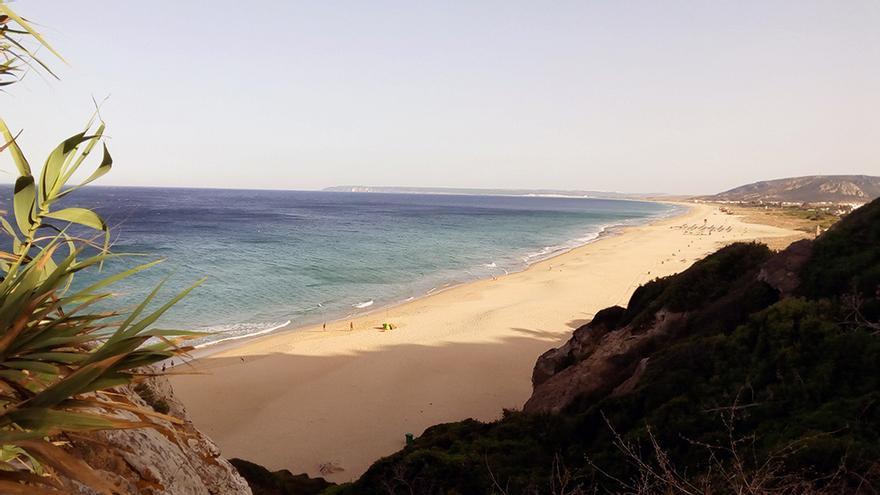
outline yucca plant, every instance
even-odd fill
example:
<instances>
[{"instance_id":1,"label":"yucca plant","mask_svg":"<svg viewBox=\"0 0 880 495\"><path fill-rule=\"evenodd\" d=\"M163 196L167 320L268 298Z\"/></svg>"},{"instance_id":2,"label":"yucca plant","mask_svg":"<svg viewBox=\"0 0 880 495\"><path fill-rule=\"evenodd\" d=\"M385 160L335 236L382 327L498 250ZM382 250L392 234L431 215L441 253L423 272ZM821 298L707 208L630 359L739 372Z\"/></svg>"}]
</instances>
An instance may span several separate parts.
<instances>
[{"instance_id":1,"label":"yucca plant","mask_svg":"<svg viewBox=\"0 0 880 495\"><path fill-rule=\"evenodd\" d=\"M55 76L51 69L38 58L35 53L38 48L43 47L59 58L60 56L29 23L6 4L5 0L0 0L0 87L7 86L18 81L27 69L35 65L49 74ZM34 44L37 48L32 48L30 44Z\"/></svg>"},{"instance_id":2,"label":"yucca plant","mask_svg":"<svg viewBox=\"0 0 880 495\"><path fill-rule=\"evenodd\" d=\"M59 207L59 201L109 172L113 162L103 140L105 125L96 115L82 131L61 142L46 158L37 180L14 135L0 119L0 154L9 155L17 170L10 218L0 217L0 226L8 239L8 248L0 247L0 494L58 494L63 485L59 475L82 483L101 493L114 493L114 487L62 447L67 436L94 430L158 426L145 420L152 415L177 424L177 419L131 404L112 390L152 375L150 365L189 350L180 344L197 333L153 328L159 317L192 289L194 285L162 305L153 304L161 284L133 309L121 312L96 310L96 305L112 298L111 285L155 265L153 261L102 278L82 288L72 280L82 270L98 270L104 262L124 255L109 252L109 226L94 210L77 207ZM39 34L0 0L0 85L16 81L20 66L37 60L17 36L28 37L49 48ZM96 164L84 180L75 183L92 155ZM133 412L140 420L121 419L120 411Z\"/></svg>"},{"instance_id":3,"label":"yucca plant","mask_svg":"<svg viewBox=\"0 0 880 495\"><path fill-rule=\"evenodd\" d=\"M85 131L65 140L49 154L38 181L31 175L29 164L6 126L0 120L0 129L19 174L14 190L13 205L14 223L0 217L3 229L10 238L11 250L0 250L0 440L0 493L15 493L22 481L51 487L56 483L51 474L57 472L109 492L87 467L53 444L52 439L61 433L102 429L144 427L152 424L117 419L113 410L128 410L176 421L163 415L114 400L112 394L101 393L151 374L143 368L186 351L179 342L198 333L153 328L158 318L193 288L192 286L157 308L151 306L161 286L156 287L138 306L124 313L93 310L94 305L113 296L107 289L113 284L157 264L152 261L104 278L86 287L73 289L72 278L81 270L96 270L104 261L124 255L109 252L107 244L109 230L103 219L92 210L77 207L55 208L57 201L108 172L113 160L103 144L101 160L94 170L81 184L67 185L103 136L104 124L99 124L94 132ZM102 233L102 242L71 233L72 224ZM36 493L32 486L21 493Z\"/></svg>"}]
</instances>

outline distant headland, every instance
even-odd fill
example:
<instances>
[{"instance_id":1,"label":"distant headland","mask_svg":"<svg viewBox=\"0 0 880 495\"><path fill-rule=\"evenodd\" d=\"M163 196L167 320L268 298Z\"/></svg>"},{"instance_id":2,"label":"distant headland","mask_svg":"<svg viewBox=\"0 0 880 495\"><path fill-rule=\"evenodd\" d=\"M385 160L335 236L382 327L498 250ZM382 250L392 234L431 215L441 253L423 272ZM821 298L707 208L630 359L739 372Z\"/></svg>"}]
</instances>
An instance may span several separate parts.
<instances>
[{"instance_id":1,"label":"distant headland","mask_svg":"<svg viewBox=\"0 0 880 495\"><path fill-rule=\"evenodd\" d=\"M466 195L519 196L588 198L605 199L639 199L651 197L661 197L666 195L662 193L625 193L602 191L582 190L530 189L461 188L443 187L420 187L386 186L343 185L325 188L324 191L333 192L379 193L396 194L433 194Z\"/></svg>"}]
</instances>

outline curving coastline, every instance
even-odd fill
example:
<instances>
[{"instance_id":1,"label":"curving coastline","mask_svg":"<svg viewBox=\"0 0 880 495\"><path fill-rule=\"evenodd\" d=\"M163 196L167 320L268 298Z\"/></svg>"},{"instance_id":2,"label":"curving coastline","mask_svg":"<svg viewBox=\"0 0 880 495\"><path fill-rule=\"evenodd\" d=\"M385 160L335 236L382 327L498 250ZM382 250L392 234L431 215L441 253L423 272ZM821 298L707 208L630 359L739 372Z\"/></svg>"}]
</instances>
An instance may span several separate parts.
<instances>
[{"instance_id":1,"label":"curving coastline","mask_svg":"<svg viewBox=\"0 0 880 495\"><path fill-rule=\"evenodd\" d=\"M467 284L492 279L528 270L532 265L549 260L610 236L617 235L626 229L650 224L683 215L691 208L691 204L662 201L650 201L650 202L672 206L668 211L652 216L598 226L599 230L588 235L570 239L555 245L546 247L539 252L521 255L522 264L517 270L510 266L498 266L495 261L481 266L490 272L471 277L464 277L452 280L419 293L413 293L402 299L382 302L371 298L351 305L348 313L340 312L320 318L312 317L296 319L289 318L283 323L252 324L244 323L230 326L258 326L258 330L253 332L223 336L223 331L216 332L210 328L204 330L212 335L206 340L197 343L193 358L200 358L265 336L301 330L317 325L338 323L392 308ZM462 269L462 274L473 273L469 270Z\"/></svg>"},{"instance_id":2,"label":"curving coastline","mask_svg":"<svg viewBox=\"0 0 880 495\"><path fill-rule=\"evenodd\" d=\"M274 469L285 468L318 476L323 465L343 468L327 476L335 482L356 478L370 463L402 447L405 433L419 434L429 425L472 417L485 420L497 418L503 408L520 408L531 392L531 370L537 356L568 338L572 329L589 319L596 310L625 301L636 286L652 278L678 272L722 244L739 240L791 236L791 230L747 223L708 205L690 205L687 212L646 225L624 228L597 241L534 264L523 271L491 279L462 284L413 300L328 324L325 332L320 325L243 340L197 360L184 369L198 374L173 377L174 388L197 424L217 441L226 455L248 459ZM676 226L694 224L724 226L726 231L710 235L691 235ZM394 323L395 330L382 331L382 323Z\"/></svg>"}]
</instances>

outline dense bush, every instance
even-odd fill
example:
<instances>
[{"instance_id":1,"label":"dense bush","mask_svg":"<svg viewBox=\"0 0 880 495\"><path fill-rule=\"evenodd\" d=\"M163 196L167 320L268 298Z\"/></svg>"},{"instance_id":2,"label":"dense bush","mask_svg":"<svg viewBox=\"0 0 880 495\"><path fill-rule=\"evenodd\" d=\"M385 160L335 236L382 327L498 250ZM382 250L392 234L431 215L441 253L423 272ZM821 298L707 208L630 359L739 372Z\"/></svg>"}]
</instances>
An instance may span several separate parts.
<instances>
[{"instance_id":1,"label":"dense bush","mask_svg":"<svg viewBox=\"0 0 880 495\"><path fill-rule=\"evenodd\" d=\"M772 253L765 245L753 243L737 243L725 247L707 258L698 261L688 270L680 274L655 280L636 289L628 304L624 323L632 323L637 326L650 322L656 312L663 308L675 312L685 312L704 307L708 303L730 293L731 289L745 279L752 279L762 263L768 259Z\"/></svg>"},{"instance_id":2,"label":"dense bush","mask_svg":"<svg viewBox=\"0 0 880 495\"><path fill-rule=\"evenodd\" d=\"M867 298L876 298L880 283L880 220L877 215L877 200L856 210L846 217L846 221L838 223L814 242L812 260L802 274L802 282L799 292L807 297L837 297L857 291Z\"/></svg>"}]
</instances>

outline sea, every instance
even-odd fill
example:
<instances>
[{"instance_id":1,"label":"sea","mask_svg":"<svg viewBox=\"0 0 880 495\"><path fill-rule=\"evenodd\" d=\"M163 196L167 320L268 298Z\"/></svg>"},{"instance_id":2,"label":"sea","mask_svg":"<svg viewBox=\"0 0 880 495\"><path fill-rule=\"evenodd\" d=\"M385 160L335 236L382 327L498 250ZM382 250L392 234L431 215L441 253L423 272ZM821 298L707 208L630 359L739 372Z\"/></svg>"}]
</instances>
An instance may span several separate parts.
<instances>
[{"instance_id":1,"label":"sea","mask_svg":"<svg viewBox=\"0 0 880 495\"><path fill-rule=\"evenodd\" d=\"M199 341L200 345L249 337L279 329L332 321L426 295L460 283L523 270L531 264L593 241L618 226L639 224L676 213L677 206L652 202L562 197L487 196L168 188L89 187L70 195L67 204L96 209L111 227L113 252L134 254L108 264L100 274L93 270L79 275L74 285L82 285L147 260L164 259L163 263L115 285L114 309L132 307L164 279L168 279L157 300L167 298L204 277L205 281L158 322L160 328L198 330L210 333Z\"/></svg>"}]
</instances>

